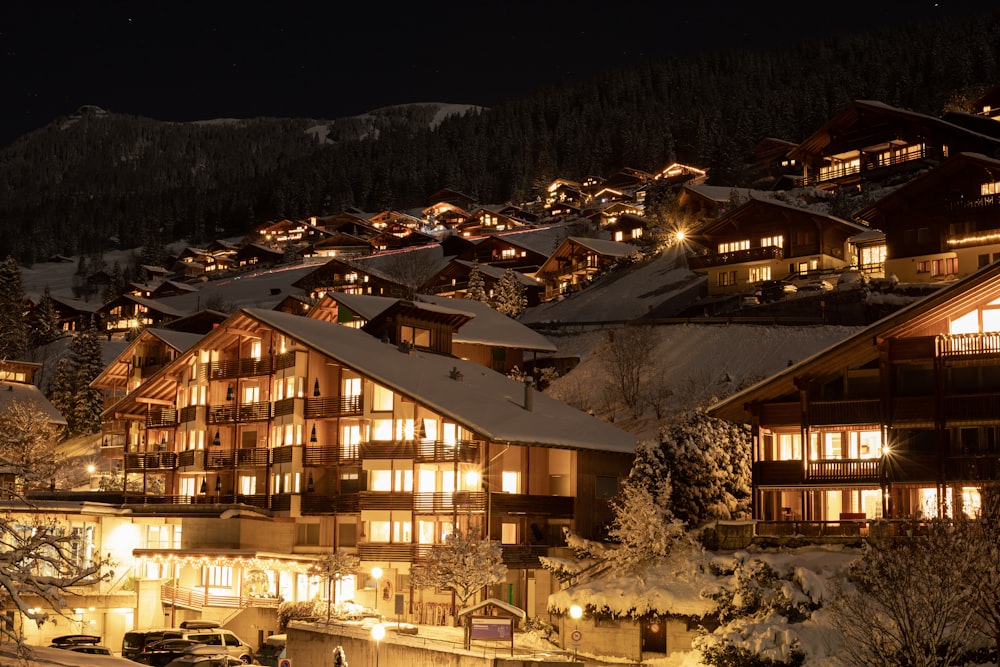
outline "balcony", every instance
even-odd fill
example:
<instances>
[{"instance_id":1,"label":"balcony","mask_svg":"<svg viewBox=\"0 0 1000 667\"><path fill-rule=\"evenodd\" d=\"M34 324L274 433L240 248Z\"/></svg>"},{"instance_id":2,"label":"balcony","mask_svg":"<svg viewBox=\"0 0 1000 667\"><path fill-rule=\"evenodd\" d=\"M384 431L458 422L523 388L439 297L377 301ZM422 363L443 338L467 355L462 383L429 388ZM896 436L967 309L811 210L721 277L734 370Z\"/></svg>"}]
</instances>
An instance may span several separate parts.
<instances>
[{"instance_id":1,"label":"balcony","mask_svg":"<svg viewBox=\"0 0 1000 667\"><path fill-rule=\"evenodd\" d=\"M244 403L236 406L230 405L214 405L209 407L208 414L208 424L219 424L241 422L247 422L266 421L271 418L271 404L267 402L257 402L253 403Z\"/></svg>"},{"instance_id":2,"label":"balcony","mask_svg":"<svg viewBox=\"0 0 1000 667\"><path fill-rule=\"evenodd\" d=\"M237 466L242 468L249 467L263 467L268 465L270 452L269 448L240 448L236 450L237 454Z\"/></svg>"},{"instance_id":3,"label":"balcony","mask_svg":"<svg viewBox=\"0 0 1000 667\"><path fill-rule=\"evenodd\" d=\"M305 417L315 419L362 414L362 401L360 395L349 395L347 396L317 397L305 399Z\"/></svg>"},{"instance_id":4,"label":"balcony","mask_svg":"<svg viewBox=\"0 0 1000 667\"><path fill-rule=\"evenodd\" d=\"M784 258L783 248L775 246L763 246L749 249L720 253L715 253L688 257L688 267L692 270L706 269L714 267L752 262L779 260Z\"/></svg>"},{"instance_id":5,"label":"balcony","mask_svg":"<svg viewBox=\"0 0 1000 667\"><path fill-rule=\"evenodd\" d=\"M808 403L808 423L813 426L833 425L881 424L881 402L877 400L844 400L842 401L814 402Z\"/></svg>"},{"instance_id":6,"label":"balcony","mask_svg":"<svg viewBox=\"0 0 1000 667\"><path fill-rule=\"evenodd\" d=\"M125 455L125 470L172 470L176 467L177 459L177 454L173 452L158 452L154 453L129 453Z\"/></svg>"},{"instance_id":7,"label":"balcony","mask_svg":"<svg viewBox=\"0 0 1000 667\"><path fill-rule=\"evenodd\" d=\"M360 510L391 510L412 511L414 503L413 494L404 492L395 492L363 491L359 493L359 506Z\"/></svg>"},{"instance_id":8,"label":"balcony","mask_svg":"<svg viewBox=\"0 0 1000 667\"><path fill-rule=\"evenodd\" d=\"M362 543L357 545L357 552L362 561L413 562L418 551L418 545L409 543Z\"/></svg>"},{"instance_id":9,"label":"balcony","mask_svg":"<svg viewBox=\"0 0 1000 667\"><path fill-rule=\"evenodd\" d=\"M482 441L471 441L449 442L437 440L420 440L415 443L415 459L419 462L448 462L475 463L479 462Z\"/></svg>"},{"instance_id":10,"label":"balcony","mask_svg":"<svg viewBox=\"0 0 1000 667\"><path fill-rule=\"evenodd\" d=\"M254 358L245 358L213 362L207 366L207 376L200 379L209 380L234 379L244 377L250 377L268 375L274 370L274 358L269 356L258 359Z\"/></svg>"},{"instance_id":11,"label":"balcony","mask_svg":"<svg viewBox=\"0 0 1000 667\"><path fill-rule=\"evenodd\" d=\"M410 441L369 441L360 444L360 457L363 459L413 459L415 454L414 442Z\"/></svg>"},{"instance_id":12,"label":"balcony","mask_svg":"<svg viewBox=\"0 0 1000 667\"><path fill-rule=\"evenodd\" d=\"M222 607L240 609L248 607L267 608L277 608L281 598L254 597L235 595L206 594L203 588L190 588L161 585L161 599L163 604L172 606L198 610L204 607Z\"/></svg>"},{"instance_id":13,"label":"balcony","mask_svg":"<svg viewBox=\"0 0 1000 667\"><path fill-rule=\"evenodd\" d=\"M344 514L356 513L360 511L359 494L355 493L332 495L324 495L308 493L302 495L300 508L303 514L315 515Z\"/></svg>"},{"instance_id":14,"label":"balcony","mask_svg":"<svg viewBox=\"0 0 1000 667\"><path fill-rule=\"evenodd\" d=\"M503 563L509 567L516 568L537 568L541 566L539 558L548 555L548 546L544 545L501 545Z\"/></svg>"},{"instance_id":15,"label":"balcony","mask_svg":"<svg viewBox=\"0 0 1000 667\"><path fill-rule=\"evenodd\" d=\"M200 405L194 405L181 408L179 423L183 424L193 422L205 422L205 416L206 406Z\"/></svg>"},{"instance_id":16,"label":"balcony","mask_svg":"<svg viewBox=\"0 0 1000 667\"><path fill-rule=\"evenodd\" d=\"M485 492L458 491L453 493L445 492L437 492L415 493L413 500L413 512L421 514L477 513L485 512L487 495Z\"/></svg>"},{"instance_id":17,"label":"balcony","mask_svg":"<svg viewBox=\"0 0 1000 667\"><path fill-rule=\"evenodd\" d=\"M154 428L168 426L173 426L177 424L177 410L172 408L159 408L149 410L146 417L146 428Z\"/></svg>"},{"instance_id":18,"label":"balcony","mask_svg":"<svg viewBox=\"0 0 1000 667\"><path fill-rule=\"evenodd\" d=\"M833 459L810 461L806 473L807 481L812 482L858 484L879 484L882 458L875 459Z\"/></svg>"},{"instance_id":19,"label":"balcony","mask_svg":"<svg viewBox=\"0 0 1000 667\"><path fill-rule=\"evenodd\" d=\"M522 514L526 515L570 518L574 517L574 498L570 496L538 495L498 493L490 493L491 514Z\"/></svg>"},{"instance_id":20,"label":"balcony","mask_svg":"<svg viewBox=\"0 0 1000 667\"><path fill-rule=\"evenodd\" d=\"M860 160L847 161L827 167L818 173L811 174L807 177L795 180L795 187L815 186L825 183L835 183L839 181L855 182L863 178L883 178L900 171L908 171L919 166L917 163L931 159L936 160L943 160L943 153L941 149L925 145L897 146L891 150L883 145L883 150L863 152Z\"/></svg>"}]
</instances>

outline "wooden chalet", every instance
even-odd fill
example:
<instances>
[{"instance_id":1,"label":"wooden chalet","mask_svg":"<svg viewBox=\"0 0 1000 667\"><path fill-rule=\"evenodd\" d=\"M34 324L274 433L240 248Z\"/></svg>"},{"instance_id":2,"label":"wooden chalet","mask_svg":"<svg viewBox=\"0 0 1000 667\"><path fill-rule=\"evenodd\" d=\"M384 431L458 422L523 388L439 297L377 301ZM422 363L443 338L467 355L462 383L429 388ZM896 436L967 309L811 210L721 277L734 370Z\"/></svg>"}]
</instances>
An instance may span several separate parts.
<instances>
[{"instance_id":1,"label":"wooden chalet","mask_svg":"<svg viewBox=\"0 0 1000 667\"><path fill-rule=\"evenodd\" d=\"M241 271L252 270L272 267L284 261L285 255L282 250L278 250L262 245L255 243L251 243L242 247L233 257L236 268Z\"/></svg>"},{"instance_id":2,"label":"wooden chalet","mask_svg":"<svg viewBox=\"0 0 1000 667\"><path fill-rule=\"evenodd\" d=\"M654 180L654 175L648 172L642 170L626 167L618 170L605 179L601 184L601 189L607 189L631 194L648 183Z\"/></svg>"},{"instance_id":3,"label":"wooden chalet","mask_svg":"<svg viewBox=\"0 0 1000 667\"><path fill-rule=\"evenodd\" d=\"M987 89L973 100L970 104L968 111L974 114L979 115L996 120L1000 120L1000 82Z\"/></svg>"},{"instance_id":4,"label":"wooden chalet","mask_svg":"<svg viewBox=\"0 0 1000 667\"><path fill-rule=\"evenodd\" d=\"M402 212L391 210L387 210L378 213L372 214L368 219L369 224L379 230L392 230L402 228L413 230L420 229L423 225L423 219Z\"/></svg>"},{"instance_id":5,"label":"wooden chalet","mask_svg":"<svg viewBox=\"0 0 1000 667\"><path fill-rule=\"evenodd\" d=\"M849 238L868 229L862 225L812 210L799 208L776 200L751 199L735 209L701 228L695 239L708 252L688 256L688 268L707 277L709 294L714 295L743 293L766 281L801 277L839 270L851 265L850 249L847 242Z\"/></svg>"},{"instance_id":6,"label":"wooden chalet","mask_svg":"<svg viewBox=\"0 0 1000 667\"><path fill-rule=\"evenodd\" d=\"M530 273L537 269L546 258L548 254L539 250L531 241L532 234L494 234L477 241L455 257L460 260L477 262L481 265L489 265L501 268L513 268L523 272Z\"/></svg>"},{"instance_id":7,"label":"wooden chalet","mask_svg":"<svg viewBox=\"0 0 1000 667\"><path fill-rule=\"evenodd\" d=\"M376 252L371 240L373 234L363 238L344 232L338 231L332 233L319 241L306 247L303 252L305 256L325 258L342 257L348 258L366 256Z\"/></svg>"},{"instance_id":8,"label":"wooden chalet","mask_svg":"<svg viewBox=\"0 0 1000 667\"><path fill-rule=\"evenodd\" d=\"M956 279L970 274L1000 258L1000 161L980 154L962 153L949 158L933 169L917 177L855 214L855 218L883 231L886 245L885 273L896 275L901 282L930 282Z\"/></svg>"},{"instance_id":9,"label":"wooden chalet","mask_svg":"<svg viewBox=\"0 0 1000 667\"><path fill-rule=\"evenodd\" d=\"M550 183L546 189L544 204L547 209L556 204L567 203L577 207L582 206L590 197L584 197L581 191L581 184L575 181L559 178Z\"/></svg>"},{"instance_id":10,"label":"wooden chalet","mask_svg":"<svg viewBox=\"0 0 1000 667\"><path fill-rule=\"evenodd\" d=\"M459 225L454 229L462 235L468 237L481 236L515 229L525 226L524 222L508 216L499 212L503 207L479 207L472 211L470 219L466 222Z\"/></svg>"},{"instance_id":11,"label":"wooden chalet","mask_svg":"<svg viewBox=\"0 0 1000 667\"><path fill-rule=\"evenodd\" d=\"M947 286L873 324L837 344L709 408L713 416L751 425L753 436L753 518L758 519L757 534L858 534L866 521L914 516L952 516L961 512L973 515L978 508L980 488L1000 482L1000 306L1000 264L995 263Z\"/></svg>"},{"instance_id":12,"label":"wooden chalet","mask_svg":"<svg viewBox=\"0 0 1000 667\"><path fill-rule=\"evenodd\" d=\"M474 198L460 191L449 188L443 188L430 195L427 200L432 205L441 203L448 204L467 211L471 210L477 206L477 200Z\"/></svg>"},{"instance_id":13,"label":"wooden chalet","mask_svg":"<svg viewBox=\"0 0 1000 667\"><path fill-rule=\"evenodd\" d=\"M505 272L510 268L523 286L528 307L540 304L543 289L540 283L520 269L453 258L436 274L421 286L420 292L437 296L464 299L468 293L469 276L473 266L477 266L487 295L491 296L497 293L499 283Z\"/></svg>"},{"instance_id":14,"label":"wooden chalet","mask_svg":"<svg viewBox=\"0 0 1000 667\"><path fill-rule=\"evenodd\" d=\"M469 210L461 207L449 202L441 201L433 204L423 209L422 214L429 227L440 227L444 229L453 229L462 224L467 223L471 216Z\"/></svg>"},{"instance_id":15,"label":"wooden chalet","mask_svg":"<svg viewBox=\"0 0 1000 667\"><path fill-rule=\"evenodd\" d=\"M567 237L546 260L535 274L535 278L545 287L542 300L546 301L581 290L600 274L621 262L626 261L639 255L639 250L633 245L600 239L576 237Z\"/></svg>"},{"instance_id":16,"label":"wooden chalet","mask_svg":"<svg viewBox=\"0 0 1000 667\"><path fill-rule=\"evenodd\" d=\"M707 179L707 170L685 164L674 162L664 167L658 171L652 174L653 180L673 185L673 184L690 183L694 185L704 183Z\"/></svg>"},{"instance_id":17,"label":"wooden chalet","mask_svg":"<svg viewBox=\"0 0 1000 667\"><path fill-rule=\"evenodd\" d=\"M596 228L606 228L618 221L621 216L628 215L633 215L638 216L642 214L644 208L630 201L617 201L606 205L598 207L596 211L588 216L594 223Z\"/></svg>"},{"instance_id":18,"label":"wooden chalet","mask_svg":"<svg viewBox=\"0 0 1000 667\"><path fill-rule=\"evenodd\" d=\"M564 545L564 527L586 538L601 537L612 516L605 495L629 472L634 452L634 436L473 362L416 348L388 344L364 332L325 321L262 309L240 310L104 412L104 420L124 420L125 506L166 516L233 509L258 516L256 532L268 531L273 558L335 550L359 555L362 572L378 566L412 613L415 594L407 584L410 569L452 529L468 530L499 543L510 575L502 587L513 603L524 605L549 593L547 577L540 575L540 590L533 589L533 572L542 573L539 558ZM179 563L181 594L189 595L206 558L214 562L237 556L229 530L185 530L182 553L200 553L199 562ZM450 601L450 596L424 590L420 599ZM142 554L157 558L161 552L146 548ZM262 569L277 570L277 564L261 564ZM236 566L233 578L246 575Z\"/></svg>"},{"instance_id":19,"label":"wooden chalet","mask_svg":"<svg viewBox=\"0 0 1000 667\"><path fill-rule=\"evenodd\" d=\"M647 228L647 222L645 218L639 215L632 213L624 213L604 226L604 230L611 235L611 239L617 242L625 242L636 241L642 238Z\"/></svg>"},{"instance_id":20,"label":"wooden chalet","mask_svg":"<svg viewBox=\"0 0 1000 667\"><path fill-rule=\"evenodd\" d=\"M379 296L403 296L408 289L400 280L374 266L360 263L357 259L332 259L295 281L291 286L303 290L310 299L318 299L329 292L341 292Z\"/></svg>"},{"instance_id":21,"label":"wooden chalet","mask_svg":"<svg viewBox=\"0 0 1000 667\"><path fill-rule=\"evenodd\" d=\"M103 330L108 336L119 337L124 336L131 332L150 326L156 327L169 321L190 314L186 311L176 308L154 299L144 299L128 295L123 295L99 307L96 312L103 325Z\"/></svg>"},{"instance_id":22,"label":"wooden chalet","mask_svg":"<svg viewBox=\"0 0 1000 667\"><path fill-rule=\"evenodd\" d=\"M753 187L766 190L787 190L794 187L797 179L801 180L803 175L802 170L797 161L789 157L789 153L798 145L792 142L772 137L764 137L752 149L749 164L745 166L744 181L753 184Z\"/></svg>"},{"instance_id":23,"label":"wooden chalet","mask_svg":"<svg viewBox=\"0 0 1000 667\"><path fill-rule=\"evenodd\" d=\"M98 309L103 305L98 302L89 302L52 295L50 296L57 314L61 330L67 332L82 330L86 329L92 319L96 320L98 316Z\"/></svg>"},{"instance_id":24,"label":"wooden chalet","mask_svg":"<svg viewBox=\"0 0 1000 667\"><path fill-rule=\"evenodd\" d=\"M938 118L898 108L880 102L860 100L850 104L819 129L788 153L788 158L798 161L803 167L803 178L797 184L831 190L847 187L856 188L869 183L878 183L895 176L910 175L936 165L947 157L962 152L978 152L990 155L1000 149L1000 139L975 132Z\"/></svg>"}]
</instances>

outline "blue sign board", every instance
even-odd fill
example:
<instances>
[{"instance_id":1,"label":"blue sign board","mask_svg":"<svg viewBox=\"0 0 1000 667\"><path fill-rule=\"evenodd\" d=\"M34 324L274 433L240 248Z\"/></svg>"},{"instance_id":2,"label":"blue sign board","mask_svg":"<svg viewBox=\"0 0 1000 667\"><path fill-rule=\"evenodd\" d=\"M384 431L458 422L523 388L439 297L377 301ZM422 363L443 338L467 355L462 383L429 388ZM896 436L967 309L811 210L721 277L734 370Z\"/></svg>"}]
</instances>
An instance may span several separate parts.
<instances>
[{"instance_id":1,"label":"blue sign board","mask_svg":"<svg viewBox=\"0 0 1000 667\"><path fill-rule=\"evenodd\" d=\"M471 622L471 639L490 640L512 640L513 634L513 624L512 619L488 616L474 616Z\"/></svg>"}]
</instances>

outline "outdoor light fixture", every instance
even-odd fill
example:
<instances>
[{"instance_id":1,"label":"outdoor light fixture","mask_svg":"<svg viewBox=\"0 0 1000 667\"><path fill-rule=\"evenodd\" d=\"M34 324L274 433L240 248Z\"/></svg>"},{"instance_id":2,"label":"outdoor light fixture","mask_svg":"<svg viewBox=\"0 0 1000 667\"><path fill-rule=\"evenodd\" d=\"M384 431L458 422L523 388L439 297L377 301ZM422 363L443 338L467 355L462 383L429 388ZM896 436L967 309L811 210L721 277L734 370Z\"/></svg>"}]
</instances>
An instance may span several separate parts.
<instances>
[{"instance_id":1,"label":"outdoor light fixture","mask_svg":"<svg viewBox=\"0 0 1000 667\"><path fill-rule=\"evenodd\" d=\"M201 485L200 492L203 494L207 493L207 477L203 477L203 479Z\"/></svg>"},{"instance_id":2,"label":"outdoor light fixture","mask_svg":"<svg viewBox=\"0 0 1000 667\"><path fill-rule=\"evenodd\" d=\"M232 401L234 397L234 393L233 386L229 385L227 389L226 400L228 401Z\"/></svg>"},{"instance_id":3,"label":"outdoor light fixture","mask_svg":"<svg viewBox=\"0 0 1000 667\"><path fill-rule=\"evenodd\" d=\"M311 443L316 443L317 441L317 436L315 424L312 427L311 431L310 440Z\"/></svg>"},{"instance_id":4,"label":"outdoor light fixture","mask_svg":"<svg viewBox=\"0 0 1000 667\"><path fill-rule=\"evenodd\" d=\"M221 444L220 431L217 429L216 433L213 439L213 446L219 447Z\"/></svg>"},{"instance_id":5,"label":"outdoor light fixture","mask_svg":"<svg viewBox=\"0 0 1000 667\"><path fill-rule=\"evenodd\" d=\"M320 386L318 380L318 378L316 378L314 383L313 394L316 397L320 396Z\"/></svg>"}]
</instances>

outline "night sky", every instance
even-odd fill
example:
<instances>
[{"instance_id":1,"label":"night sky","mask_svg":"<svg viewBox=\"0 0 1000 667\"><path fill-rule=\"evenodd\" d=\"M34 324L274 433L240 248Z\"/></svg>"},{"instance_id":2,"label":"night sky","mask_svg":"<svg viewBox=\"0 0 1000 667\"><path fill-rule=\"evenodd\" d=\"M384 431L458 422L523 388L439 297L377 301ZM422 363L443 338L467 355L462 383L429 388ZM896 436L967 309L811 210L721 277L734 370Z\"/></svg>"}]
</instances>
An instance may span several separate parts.
<instances>
[{"instance_id":1,"label":"night sky","mask_svg":"<svg viewBox=\"0 0 1000 667\"><path fill-rule=\"evenodd\" d=\"M826 3L827 15L808 3L775 1L760 4L762 11L750 11L750 2L534 3L431 2L398 6L396 2L277 2L269 5L215 1L167 3L154 0L71 2L0 2L0 146L86 104L163 120L184 121L223 117L284 116L328 119L358 114L383 106L413 102L446 102L489 106L553 83L586 80L598 70L717 48L768 48L834 33L873 30L946 15L967 15L997 10L996 3L983 0L908 0Z\"/></svg>"}]
</instances>

